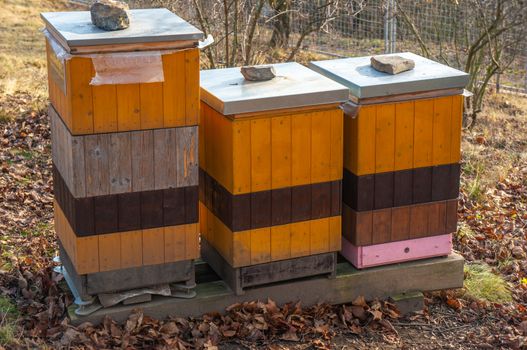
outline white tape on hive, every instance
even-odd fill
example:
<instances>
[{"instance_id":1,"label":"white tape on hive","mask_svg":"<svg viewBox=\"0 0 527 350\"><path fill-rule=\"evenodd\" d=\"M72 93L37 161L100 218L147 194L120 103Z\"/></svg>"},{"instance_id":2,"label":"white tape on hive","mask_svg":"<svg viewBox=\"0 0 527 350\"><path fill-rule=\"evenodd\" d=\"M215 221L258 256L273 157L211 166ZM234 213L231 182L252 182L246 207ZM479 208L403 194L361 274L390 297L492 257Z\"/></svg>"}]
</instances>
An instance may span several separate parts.
<instances>
[{"instance_id":1,"label":"white tape on hive","mask_svg":"<svg viewBox=\"0 0 527 350\"><path fill-rule=\"evenodd\" d=\"M95 75L89 85L125 84L163 82L164 80L163 65L160 51L146 51L142 52L129 52L91 55L95 71Z\"/></svg>"},{"instance_id":2,"label":"white tape on hive","mask_svg":"<svg viewBox=\"0 0 527 350\"><path fill-rule=\"evenodd\" d=\"M89 84L95 86L101 85L128 84L145 83L164 82L164 75L162 59L162 55L189 50L193 48L163 50L165 51L147 51L125 52L98 54L73 55L67 52L54 38L47 29L43 29L42 32L48 40L50 46L58 60L63 64L74 57L84 57L91 58L95 71L95 75ZM214 43L214 38L209 34L204 41L199 41L198 49L203 49Z\"/></svg>"}]
</instances>

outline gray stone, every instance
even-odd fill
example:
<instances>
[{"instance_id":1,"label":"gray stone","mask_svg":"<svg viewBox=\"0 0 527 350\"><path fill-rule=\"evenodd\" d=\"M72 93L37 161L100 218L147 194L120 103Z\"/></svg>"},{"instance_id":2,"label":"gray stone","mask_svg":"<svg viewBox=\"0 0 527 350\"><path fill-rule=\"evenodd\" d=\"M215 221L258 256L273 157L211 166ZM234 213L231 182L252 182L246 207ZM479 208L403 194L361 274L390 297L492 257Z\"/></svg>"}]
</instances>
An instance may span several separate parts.
<instances>
[{"instance_id":1,"label":"gray stone","mask_svg":"<svg viewBox=\"0 0 527 350\"><path fill-rule=\"evenodd\" d=\"M92 23L99 28L108 31L122 30L128 28L130 23L128 12L129 8L127 4L123 2L115 0L97 0L90 8Z\"/></svg>"},{"instance_id":2,"label":"gray stone","mask_svg":"<svg viewBox=\"0 0 527 350\"><path fill-rule=\"evenodd\" d=\"M397 307L402 317L403 316L412 313L424 310L424 297L422 292L410 292L408 293L402 293L391 297L393 301Z\"/></svg>"},{"instance_id":3,"label":"gray stone","mask_svg":"<svg viewBox=\"0 0 527 350\"><path fill-rule=\"evenodd\" d=\"M243 66L240 70L245 79L251 81L265 81L273 79L277 75L273 66Z\"/></svg>"},{"instance_id":4,"label":"gray stone","mask_svg":"<svg viewBox=\"0 0 527 350\"><path fill-rule=\"evenodd\" d=\"M371 66L376 70L394 75L406 71L413 69L415 66L415 62L410 59L395 55L381 55L379 56L372 56L370 60L371 62Z\"/></svg>"}]
</instances>

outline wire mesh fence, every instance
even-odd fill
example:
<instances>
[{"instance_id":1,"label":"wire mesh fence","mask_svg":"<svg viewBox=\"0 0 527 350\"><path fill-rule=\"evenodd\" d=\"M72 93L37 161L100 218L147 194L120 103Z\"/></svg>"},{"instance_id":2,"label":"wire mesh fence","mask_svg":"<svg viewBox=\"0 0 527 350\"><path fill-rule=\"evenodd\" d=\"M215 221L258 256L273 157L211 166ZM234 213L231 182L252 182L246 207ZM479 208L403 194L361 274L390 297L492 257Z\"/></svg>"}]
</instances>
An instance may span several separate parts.
<instances>
[{"instance_id":1,"label":"wire mesh fence","mask_svg":"<svg viewBox=\"0 0 527 350\"><path fill-rule=\"evenodd\" d=\"M484 33L485 13L491 14L499 0L480 1L486 8L474 9L474 0L282 0L129 0L131 7L165 6L175 11L182 17L200 27L200 16L204 17L211 32L219 42L215 50L225 50L225 36L236 30L242 32L236 46L227 46L228 50L246 51L247 47L243 45L252 18L258 5L262 5L258 20L257 40L264 45L276 41L276 28L286 32L285 39L289 47L300 45L300 49L341 57L408 51L415 52L464 70L466 61L464 57L470 50L469 42L477 40L477 36ZM495 85L497 89L527 93L527 39L512 41L509 46L504 45L501 53L505 69L499 68L489 84ZM523 12L523 26L527 26L527 6L523 6L521 0L516 0L517 10ZM490 52L481 59L488 60L494 58L495 53ZM225 32L225 20L231 25L230 32ZM218 66L229 65L224 59ZM74 0L89 4L91 0ZM197 12L196 5L201 9L201 13Z\"/></svg>"}]
</instances>

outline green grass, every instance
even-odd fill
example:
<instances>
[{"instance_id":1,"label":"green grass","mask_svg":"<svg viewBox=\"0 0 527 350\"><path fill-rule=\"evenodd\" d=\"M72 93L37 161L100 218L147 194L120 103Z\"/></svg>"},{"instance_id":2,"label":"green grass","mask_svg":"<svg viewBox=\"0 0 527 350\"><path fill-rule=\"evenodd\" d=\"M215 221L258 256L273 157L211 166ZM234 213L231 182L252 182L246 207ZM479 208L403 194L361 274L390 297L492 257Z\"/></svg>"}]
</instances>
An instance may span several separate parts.
<instances>
[{"instance_id":1,"label":"green grass","mask_svg":"<svg viewBox=\"0 0 527 350\"><path fill-rule=\"evenodd\" d=\"M500 276L494 273L487 264L479 263L465 265L465 276L464 287L466 291L466 296L474 299L499 303L511 302L513 300L510 288L504 279Z\"/></svg>"},{"instance_id":2,"label":"green grass","mask_svg":"<svg viewBox=\"0 0 527 350\"><path fill-rule=\"evenodd\" d=\"M0 296L0 346L4 346L11 343L15 340L16 336L16 321L18 316L18 312L15 306L7 297Z\"/></svg>"}]
</instances>

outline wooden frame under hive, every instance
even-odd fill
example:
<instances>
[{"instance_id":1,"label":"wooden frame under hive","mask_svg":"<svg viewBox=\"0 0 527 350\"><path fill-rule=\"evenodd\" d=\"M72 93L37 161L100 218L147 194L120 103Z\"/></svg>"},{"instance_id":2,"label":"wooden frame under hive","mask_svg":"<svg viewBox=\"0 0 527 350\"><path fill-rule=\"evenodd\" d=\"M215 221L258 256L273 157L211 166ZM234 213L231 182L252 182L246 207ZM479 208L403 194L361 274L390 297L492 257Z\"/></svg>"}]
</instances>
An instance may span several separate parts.
<instances>
[{"instance_id":1,"label":"wooden frame under hive","mask_svg":"<svg viewBox=\"0 0 527 350\"><path fill-rule=\"evenodd\" d=\"M55 228L59 241L61 261L81 298L88 299L93 295L176 282L194 284L194 259L199 258L198 200L198 179L199 55L198 40L202 38L202 33L166 9L131 10L131 27L125 31L103 32L91 24L89 11L42 13L46 25L50 100L49 114L51 123L55 210ZM141 70L154 69L162 81L152 82L141 77L124 84L119 82L131 67L118 67L114 77L108 77L108 71L97 71L94 60L109 58L109 63L128 57L151 57L154 67L142 65ZM93 85L97 74L106 74L106 81Z\"/></svg>"},{"instance_id":2,"label":"wooden frame under hive","mask_svg":"<svg viewBox=\"0 0 527 350\"><path fill-rule=\"evenodd\" d=\"M449 254L451 247L451 233L455 232L457 223L457 199L459 192L461 127L463 108L463 89L468 80L468 74L410 53L397 54L415 61L415 69L392 76L375 70L370 65L370 57L363 57L315 62L310 63L310 68L349 87L350 101L345 105L344 130L343 221L343 255L359 268Z\"/></svg>"},{"instance_id":3,"label":"wooden frame under hive","mask_svg":"<svg viewBox=\"0 0 527 350\"><path fill-rule=\"evenodd\" d=\"M341 218L342 140L343 115L338 105L347 98L347 89L296 63L274 64L278 76L267 82L246 82L237 68L202 71L201 76L202 96L200 146L200 216L202 239L202 256L229 284L236 293L242 293L243 288L318 274L334 273L335 252L340 251Z\"/></svg>"}]
</instances>

